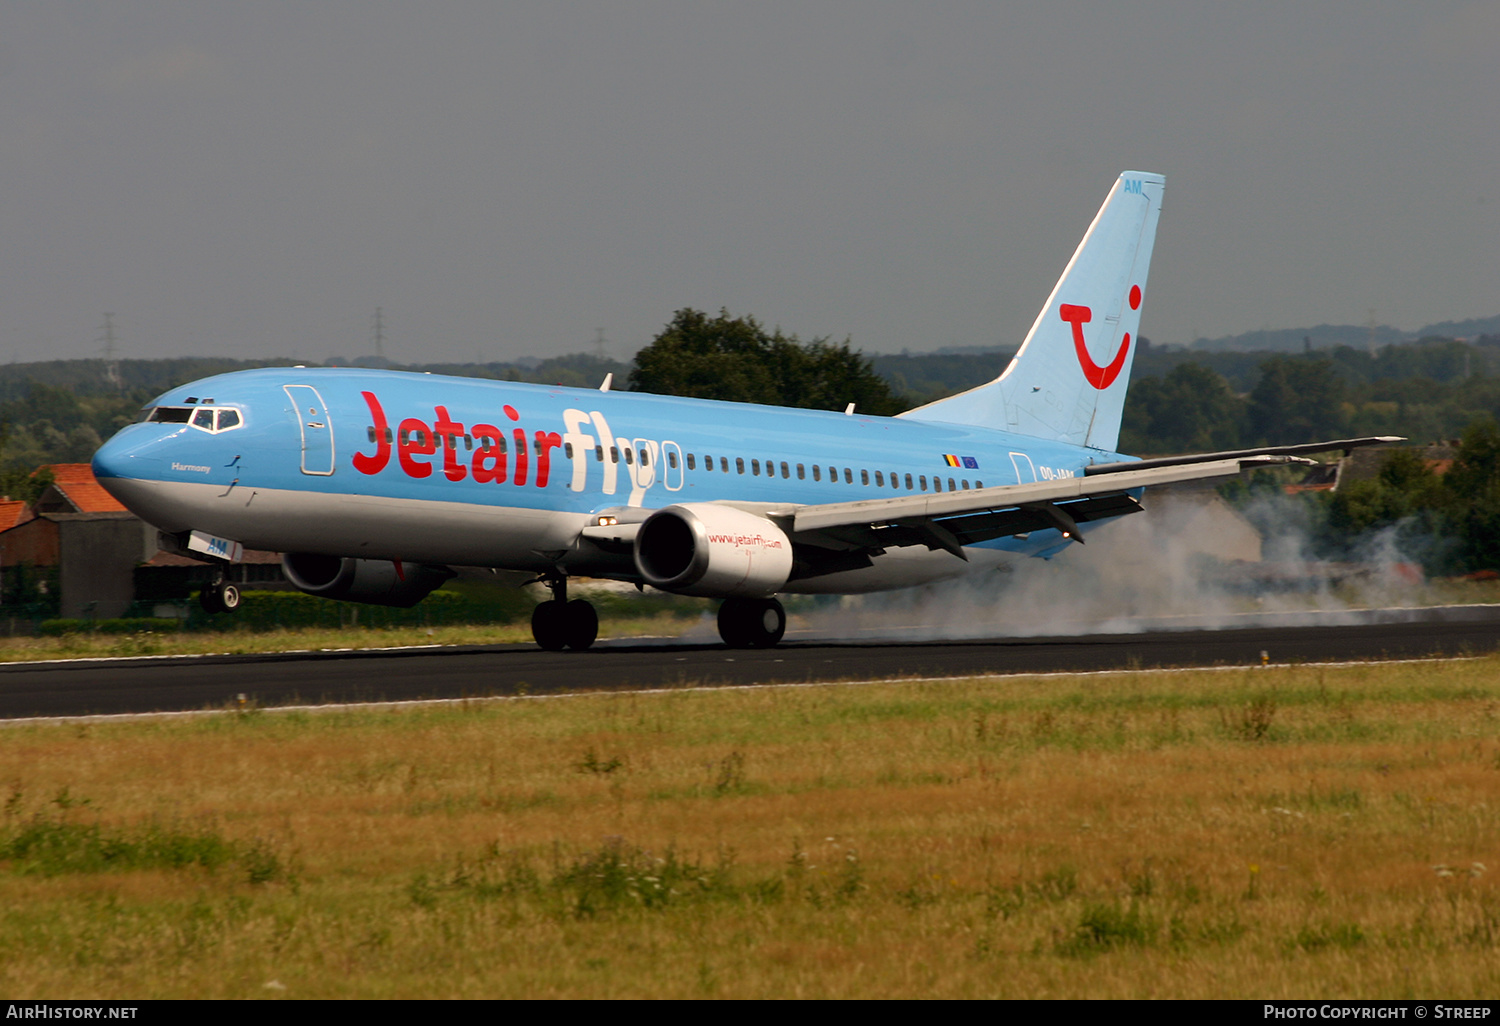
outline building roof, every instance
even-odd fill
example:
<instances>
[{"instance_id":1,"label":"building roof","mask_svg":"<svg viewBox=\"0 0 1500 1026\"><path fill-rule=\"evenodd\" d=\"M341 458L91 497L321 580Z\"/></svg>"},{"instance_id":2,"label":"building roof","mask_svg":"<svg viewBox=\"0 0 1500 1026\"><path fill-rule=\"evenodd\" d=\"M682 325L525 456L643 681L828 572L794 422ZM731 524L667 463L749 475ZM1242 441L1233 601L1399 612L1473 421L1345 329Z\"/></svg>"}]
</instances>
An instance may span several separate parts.
<instances>
[{"instance_id":1,"label":"building roof","mask_svg":"<svg viewBox=\"0 0 1500 1026\"><path fill-rule=\"evenodd\" d=\"M51 471L54 479L49 491L54 489L71 509L49 508L58 504L45 501L49 498L44 491L43 498L37 502L38 512L73 512L84 513L127 512L126 508L98 484L89 464L53 464L38 469Z\"/></svg>"},{"instance_id":2,"label":"building roof","mask_svg":"<svg viewBox=\"0 0 1500 1026\"><path fill-rule=\"evenodd\" d=\"M0 531L5 531L19 524L27 512L27 504L21 500L2 500L0 504Z\"/></svg>"}]
</instances>

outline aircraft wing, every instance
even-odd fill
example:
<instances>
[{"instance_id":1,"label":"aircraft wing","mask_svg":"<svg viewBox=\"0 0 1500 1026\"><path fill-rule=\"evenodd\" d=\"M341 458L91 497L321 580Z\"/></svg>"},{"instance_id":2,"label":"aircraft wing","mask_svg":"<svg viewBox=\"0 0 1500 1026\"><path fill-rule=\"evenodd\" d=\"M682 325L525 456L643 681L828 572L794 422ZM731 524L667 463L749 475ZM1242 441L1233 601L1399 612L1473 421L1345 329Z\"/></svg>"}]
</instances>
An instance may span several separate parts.
<instances>
[{"instance_id":1,"label":"aircraft wing","mask_svg":"<svg viewBox=\"0 0 1500 1026\"><path fill-rule=\"evenodd\" d=\"M779 526L792 542L795 557L794 580L867 567L888 548L917 545L944 550L967 561L962 546L1052 528L1071 540L1083 542L1078 524L1140 512L1144 509L1130 492L1139 488L1237 475L1261 467L1314 463L1300 454L1405 440L1392 436L1326 442L1093 465L1074 477L977 489L799 506L728 502L720 503L762 516ZM583 529L582 537L607 553L629 554L641 524L653 511L622 507L606 511L599 525Z\"/></svg>"},{"instance_id":2,"label":"aircraft wing","mask_svg":"<svg viewBox=\"0 0 1500 1026\"><path fill-rule=\"evenodd\" d=\"M803 506L784 511L767 511L766 515L784 529L796 545L840 551L862 550L871 556L888 547L919 544L940 548L966 559L961 546L1050 527L1079 542L1078 523L1139 512L1143 507L1127 492L1137 488L1200 479L1232 476L1254 467L1312 462L1293 455L1257 454L1220 460L1138 469L1136 463L1120 463L1121 471L1101 476L1086 475L1045 482L1024 483L972 490Z\"/></svg>"},{"instance_id":3,"label":"aircraft wing","mask_svg":"<svg viewBox=\"0 0 1500 1026\"><path fill-rule=\"evenodd\" d=\"M973 490L813 505L765 514L789 534L798 553L798 576L814 576L868 564L868 558L889 547L922 544L967 559L962 547L999 537L1055 527L1064 537L1083 543L1078 524L1142 511L1140 503L1128 492L1144 487L1234 475L1259 467L1311 462L1301 454L1400 441L1398 436L1377 437L1103 464L1086 468L1081 476L1052 481L1016 484Z\"/></svg>"},{"instance_id":4,"label":"aircraft wing","mask_svg":"<svg viewBox=\"0 0 1500 1026\"><path fill-rule=\"evenodd\" d=\"M1264 455L1280 455L1297 456L1313 453L1341 450L1347 456L1352 449L1374 445L1398 443L1406 440L1405 436L1374 436L1312 443L1166 457L1144 460L1100 464L1086 468L1084 473L1089 476L1150 468L1205 463Z\"/></svg>"}]
</instances>

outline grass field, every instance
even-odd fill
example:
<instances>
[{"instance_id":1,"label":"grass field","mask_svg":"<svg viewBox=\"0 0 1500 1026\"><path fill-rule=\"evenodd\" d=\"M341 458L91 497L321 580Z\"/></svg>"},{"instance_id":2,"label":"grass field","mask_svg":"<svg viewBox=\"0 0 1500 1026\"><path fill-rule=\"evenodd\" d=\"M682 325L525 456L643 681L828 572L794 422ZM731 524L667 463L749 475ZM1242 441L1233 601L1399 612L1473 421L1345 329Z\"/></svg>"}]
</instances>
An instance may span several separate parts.
<instances>
[{"instance_id":1,"label":"grass field","mask_svg":"<svg viewBox=\"0 0 1500 1026\"><path fill-rule=\"evenodd\" d=\"M0 991L15 997L696 997L1491 997L1500 991L1500 658L1461 661L717 691L707 689L310 713L259 711L194 717L0 728Z\"/></svg>"},{"instance_id":2,"label":"grass field","mask_svg":"<svg viewBox=\"0 0 1500 1026\"><path fill-rule=\"evenodd\" d=\"M0 662L22 662L59 659L232 653L237 654L333 649L403 647L433 645L533 644L529 622L513 624L486 624L388 628L290 628L261 632L243 630L146 632L119 634L81 632L59 636L0 636ZM614 618L601 625L601 637L679 636L697 623L667 613L659 616ZM710 624L699 629L705 640L717 639Z\"/></svg>"}]
</instances>

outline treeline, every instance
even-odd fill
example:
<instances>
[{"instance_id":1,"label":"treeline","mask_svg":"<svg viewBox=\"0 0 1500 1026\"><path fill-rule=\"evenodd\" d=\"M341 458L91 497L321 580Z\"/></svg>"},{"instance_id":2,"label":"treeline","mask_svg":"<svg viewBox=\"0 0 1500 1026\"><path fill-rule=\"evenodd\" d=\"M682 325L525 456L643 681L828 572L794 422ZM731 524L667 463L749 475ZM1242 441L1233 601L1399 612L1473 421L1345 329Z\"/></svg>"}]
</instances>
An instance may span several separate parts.
<instances>
[{"instance_id":1,"label":"treeline","mask_svg":"<svg viewBox=\"0 0 1500 1026\"><path fill-rule=\"evenodd\" d=\"M1399 434L1423 441L1458 437L1477 417L1500 417L1500 335L1469 341L1429 338L1368 351L1348 346L1296 355L1163 349L1141 339L1125 410L1120 449L1143 455L1280 443L1351 434ZM1013 355L1003 350L865 356L844 342L817 339L807 342L763 328L752 318L683 310L631 364L583 353L542 360L396 365L367 358L348 361L351 366L389 366L396 369L593 388L612 372L616 387L832 409L853 401L866 413L895 413L992 380ZM255 367L318 363L304 357L253 361L198 358L119 361L112 377L102 360L78 360L0 365L0 488L25 493L25 474L42 463L86 461L102 441L133 419L145 403L175 385L206 376Z\"/></svg>"},{"instance_id":2,"label":"treeline","mask_svg":"<svg viewBox=\"0 0 1500 1026\"><path fill-rule=\"evenodd\" d=\"M1236 353L1208 354L1141 352L1127 399L1121 439L1121 450L1146 455L1303 441L1351 435L1396 434L1423 441L1458 438L1477 418L1500 418L1500 337L1487 337L1469 343L1448 339L1426 339L1410 344L1388 346L1372 354L1346 347L1296 356Z\"/></svg>"},{"instance_id":3,"label":"treeline","mask_svg":"<svg viewBox=\"0 0 1500 1026\"><path fill-rule=\"evenodd\" d=\"M1427 574L1444 576L1500 569L1500 424L1485 416L1469 425L1450 450L1452 462L1434 461L1416 447L1394 447L1382 453L1376 475L1356 478L1346 472L1335 491L1304 491L1288 495L1283 487L1296 473L1289 470L1258 471L1247 479L1234 479L1218 488L1268 537L1290 534L1307 541L1312 558L1363 562L1396 560L1419 563Z\"/></svg>"}]
</instances>

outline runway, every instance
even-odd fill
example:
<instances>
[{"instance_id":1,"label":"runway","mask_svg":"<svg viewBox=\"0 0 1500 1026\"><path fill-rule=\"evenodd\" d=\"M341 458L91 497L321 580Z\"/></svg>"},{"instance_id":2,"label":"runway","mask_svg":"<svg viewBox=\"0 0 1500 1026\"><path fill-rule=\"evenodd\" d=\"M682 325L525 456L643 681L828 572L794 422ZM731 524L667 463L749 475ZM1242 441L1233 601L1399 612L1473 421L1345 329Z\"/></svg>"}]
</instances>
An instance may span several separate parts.
<instances>
[{"instance_id":1,"label":"runway","mask_svg":"<svg viewBox=\"0 0 1500 1026\"><path fill-rule=\"evenodd\" d=\"M1347 614L1342 623L1296 626L1270 620L1226 629L1184 629L1054 637L921 642L794 640L771 650L730 650L720 645L661 640L604 643L585 653L546 653L528 645L509 645L106 660L82 660L0 665L0 719L178 711L233 707L241 700L261 706L474 697L702 685L737 685L1190 666L1255 666L1259 664L1482 654L1500 648L1500 606L1469 606Z\"/></svg>"}]
</instances>

